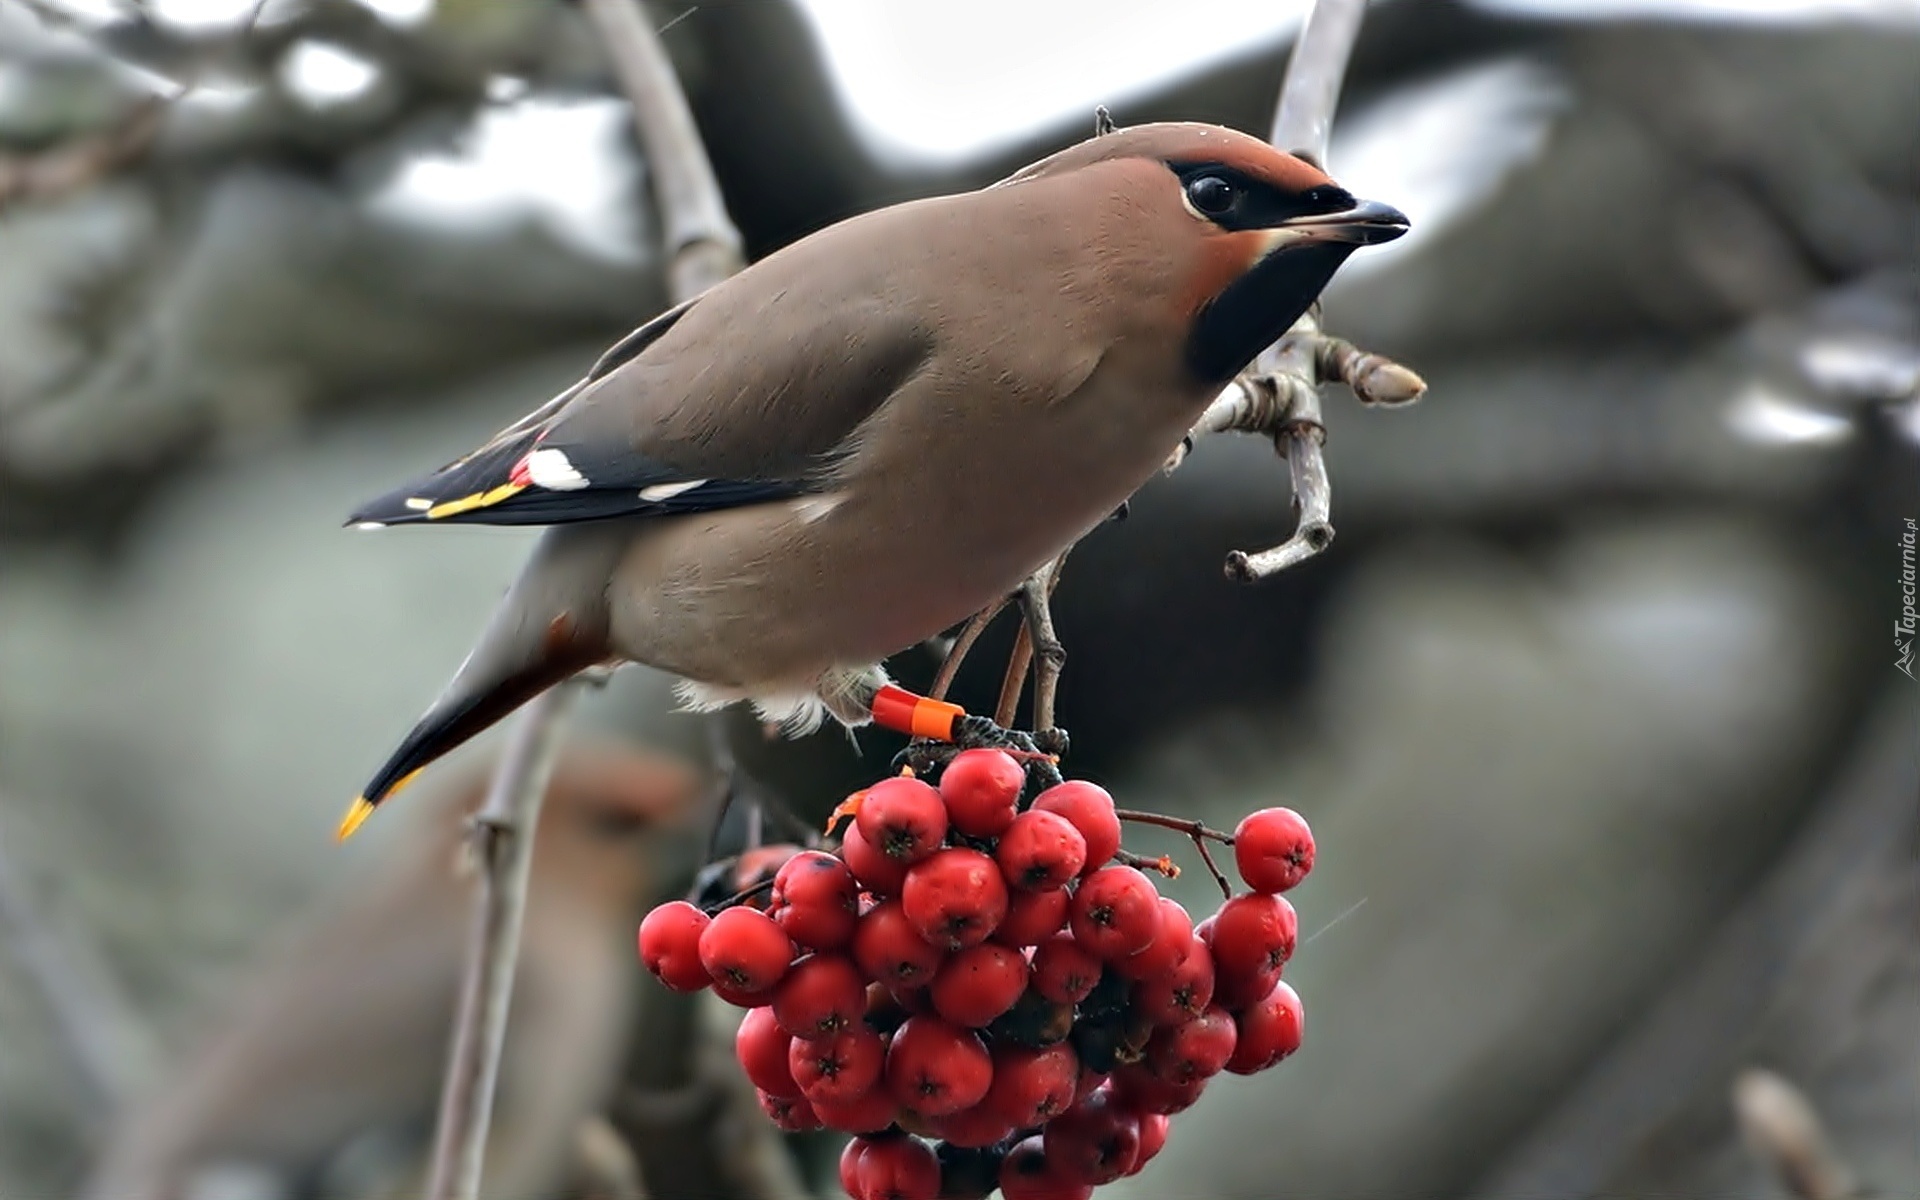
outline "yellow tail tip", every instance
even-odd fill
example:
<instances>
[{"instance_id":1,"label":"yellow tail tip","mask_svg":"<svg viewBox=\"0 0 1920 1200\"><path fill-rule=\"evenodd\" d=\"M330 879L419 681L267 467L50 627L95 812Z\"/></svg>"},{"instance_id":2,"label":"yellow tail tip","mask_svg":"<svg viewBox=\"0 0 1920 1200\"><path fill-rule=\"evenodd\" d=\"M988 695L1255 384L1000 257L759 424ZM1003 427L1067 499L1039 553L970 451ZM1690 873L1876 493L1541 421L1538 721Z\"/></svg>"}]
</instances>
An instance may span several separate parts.
<instances>
[{"instance_id":1,"label":"yellow tail tip","mask_svg":"<svg viewBox=\"0 0 1920 1200\"><path fill-rule=\"evenodd\" d=\"M375 805L364 797L356 797L339 823L336 832L336 842L343 842L353 835L375 810Z\"/></svg>"}]
</instances>

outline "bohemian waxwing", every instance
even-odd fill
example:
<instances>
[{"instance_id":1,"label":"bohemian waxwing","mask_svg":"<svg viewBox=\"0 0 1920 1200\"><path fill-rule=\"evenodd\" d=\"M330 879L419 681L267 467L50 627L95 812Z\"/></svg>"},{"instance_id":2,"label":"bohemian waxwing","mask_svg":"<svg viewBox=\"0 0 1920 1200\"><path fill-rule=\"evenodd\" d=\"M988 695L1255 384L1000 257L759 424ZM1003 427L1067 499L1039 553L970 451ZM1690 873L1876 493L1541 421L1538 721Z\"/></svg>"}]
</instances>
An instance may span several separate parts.
<instances>
[{"instance_id":1,"label":"bohemian waxwing","mask_svg":"<svg viewBox=\"0 0 1920 1200\"><path fill-rule=\"evenodd\" d=\"M462 522L552 525L456 676L348 811L343 837L416 770L583 667L633 660L677 674L694 708L749 699L768 718L805 731L829 714L846 725L864 724L886 679L879 663L991 604L1101 521L1149 479L1220 389L1305 311L1353 249L1399 237L1408 223L1390 206L1357 200L1311 164L1228 128L1152 123L1091 138L975 192L910 202L849 219L792 244L627 335L576 384L469 455L362 508L353 525Z\"/></svg>"},{"instance_id":2,"label":"bohemian waxwing","mask_svg":"<svg viewBox=\"0 0 1920 1200\"><path fill-rule=\"evenodd\" d=\"M186 1200L207 1196L418 1195L455 1010L476 872L466 864L467 819L481 803L487 774L477 771L441 795L366 879L296 933L283 936L251 980L230 995L209 1035L148 1098L134 1106L108 1140L85 1193L92 1200ZM500 1090L487 1156L488 1195L523 1197L559 1193L581 1121L600 1111L615 1087L639 982L632 930L658 884L650 869L661 832L693 813L703 783L679 760L609 744L575 744L561 750L539 819Z\"/></svg>"}]
</instances>

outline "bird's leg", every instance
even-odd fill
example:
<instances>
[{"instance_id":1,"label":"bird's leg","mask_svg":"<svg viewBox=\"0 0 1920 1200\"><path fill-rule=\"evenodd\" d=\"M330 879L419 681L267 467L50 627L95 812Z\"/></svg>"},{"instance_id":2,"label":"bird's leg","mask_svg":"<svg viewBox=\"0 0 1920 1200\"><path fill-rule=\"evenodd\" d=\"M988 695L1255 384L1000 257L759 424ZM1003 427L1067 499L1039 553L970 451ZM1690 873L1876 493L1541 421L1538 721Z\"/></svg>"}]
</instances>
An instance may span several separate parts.
<instances>
[{"instance_id":1,"label":"bird's leg","mask_svg":"<svg viewBox=\"0 0 1920 1200\"><path fill-rule=\"evenodd\" d=\"M1058 588L1070 547L1023 584L1019 597L1025 620L1025 631L1036 659L1033 710L1033 727L1036 738L1051 733L1055 728L1055 700L1059 678L1066 662L1066 652L1055 631L1050 609L1051 594Z\"/></svg>"},{"instance_id":2,"label":"bird's leg","mask_svg":"<svg viewBox=\"0 0 1920 1200\"><path fill-rule=\"evenodd\" d=\"M1005 607L1011 597L1003 597L971 618L962 629L947 652L928 692L929 699L944 700L965 658L986 628Z\"/></svg>"}]
</instances>

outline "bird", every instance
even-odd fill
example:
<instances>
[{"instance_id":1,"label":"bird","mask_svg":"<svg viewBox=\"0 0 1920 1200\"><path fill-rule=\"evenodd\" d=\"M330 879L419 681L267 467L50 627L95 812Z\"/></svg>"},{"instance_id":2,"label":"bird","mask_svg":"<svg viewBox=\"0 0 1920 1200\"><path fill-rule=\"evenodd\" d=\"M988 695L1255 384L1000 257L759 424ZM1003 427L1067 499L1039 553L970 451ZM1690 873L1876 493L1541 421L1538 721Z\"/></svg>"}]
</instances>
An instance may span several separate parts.
<instances>
[{"instance_id":1,"label":"bird","mask_svg":"<svg viewBox=\"0 0 1920 1200\"><path fill-rule=\"evenodd\" d=\"M468 819L483 799L487 774L481 770L440 792L366 880L274 942L264 960L211 1017L211 1034L111 1131L83 1194L95 1200L189 1200L197 1196L246 1194L295 1198L418 1194L455 1009L475 879L465 842ZM638 916L660 883L649 870L654 841L690 814L705 785L699 773L677 758L600 741L579 741L561 751L536 828L520 954L486 1174L490 1196L555 1195L566 1174L573 1138L614 1090L639 986L631 938Z\"/></svg>"},{"instance_id":2,"label":"bird","mask_svg":"<svg viewBox=\"0 0 1920 1200\"><path fill-rule=\"evenodd\" d=\"M461 523L549 526L461 668L349 808L338 829L343 839L427 764L544 690L587 668L637 661L672 674L687 707L708 710L744 700L794 734L830 719L854 728L900 700L882 664L997 600L1107 517L1150 479L1218 392L1304 313L1352 251L1401 236L1409 222L1390 205L1357 199L1312 163L1238 131L1199 123L1152 123L1095 135L977 191L915 200L852 217L794 242L636 329L606 352L580 381L465 456L362 507L348 522L359 527ZM920 734L952 723L919 719L960 710L923 700L893 726Z\"/></svg>"}]
</instances>

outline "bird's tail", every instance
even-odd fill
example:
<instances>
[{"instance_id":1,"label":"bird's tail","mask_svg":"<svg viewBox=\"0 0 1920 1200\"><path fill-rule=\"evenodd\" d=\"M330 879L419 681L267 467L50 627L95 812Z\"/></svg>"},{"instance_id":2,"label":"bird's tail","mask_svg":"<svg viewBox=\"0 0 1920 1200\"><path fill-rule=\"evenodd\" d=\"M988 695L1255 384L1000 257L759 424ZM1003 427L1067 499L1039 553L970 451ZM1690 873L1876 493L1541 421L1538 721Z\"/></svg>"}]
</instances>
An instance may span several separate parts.
<instances>
[{"instance_id":1,"label":"bird's tail","mask_svg":"<svg viewBox=\"0 0 1920 1200\"><path fill-rule=\"evenodd\" d=\"M608 658L607 584L625 531L612 522L550 529L491 619L480 640L447 687L350 805L336 832L340 841L350 836L384 800L401 790L427 765L489 727L539 693Z\"/></svg>"}]
</instances>

